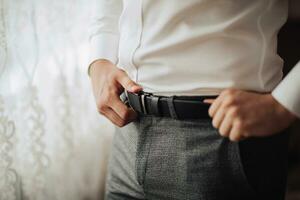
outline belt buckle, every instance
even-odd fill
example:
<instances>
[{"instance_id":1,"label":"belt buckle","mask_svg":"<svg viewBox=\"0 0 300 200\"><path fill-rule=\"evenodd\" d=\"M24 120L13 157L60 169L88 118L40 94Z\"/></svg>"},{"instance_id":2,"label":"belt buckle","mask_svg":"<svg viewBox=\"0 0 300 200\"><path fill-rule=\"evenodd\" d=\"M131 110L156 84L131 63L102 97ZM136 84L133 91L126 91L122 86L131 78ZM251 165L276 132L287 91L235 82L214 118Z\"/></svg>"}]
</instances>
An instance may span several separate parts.
<instances>
[{"instance_id":1,"label":"belt buckle","mask_svg":"<svg viewBox=\"0 0 300 200\"><path fill-rule=\"evenodd\" d=\"M138 109L137 107L138 112L140 110L141 113L142 111L142 113L147 115L148 113L146 107L146 100L145 100L147 96L151 96L154 94L146 92L142 91L141 91L137 93L131 93L129 94L133 95L137 97L138 102L135 102L139 104L140 109ZM126 95L128 98L128 91L125 90ZM131 103L129 100L129 104L131 107L130 103Z\"/></svg>"}]
</instances>

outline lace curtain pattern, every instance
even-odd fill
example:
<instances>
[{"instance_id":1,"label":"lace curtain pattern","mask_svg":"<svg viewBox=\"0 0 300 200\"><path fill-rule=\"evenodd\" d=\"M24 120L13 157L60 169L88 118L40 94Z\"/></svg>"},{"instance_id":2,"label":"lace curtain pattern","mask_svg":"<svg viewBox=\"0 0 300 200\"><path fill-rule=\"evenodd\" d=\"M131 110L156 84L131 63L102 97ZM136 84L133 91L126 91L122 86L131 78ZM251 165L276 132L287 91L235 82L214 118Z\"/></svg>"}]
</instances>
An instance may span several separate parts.
<instances>
[{"instance_id":1,"label":"lace curtain pattern","mask_svg":"<svg viewBox=\"0 0 300 200\"><path fill-rule=\"evenodd\" d=\"M92 95L86 70L88 54L88 41L87 26L94 1L76 0L0 0L0 200L18 200L22 199L35 200L61 200L102 199L103 189L105 166L112 136L112 126L97 113Z\"/></svg>"}]
</instances>

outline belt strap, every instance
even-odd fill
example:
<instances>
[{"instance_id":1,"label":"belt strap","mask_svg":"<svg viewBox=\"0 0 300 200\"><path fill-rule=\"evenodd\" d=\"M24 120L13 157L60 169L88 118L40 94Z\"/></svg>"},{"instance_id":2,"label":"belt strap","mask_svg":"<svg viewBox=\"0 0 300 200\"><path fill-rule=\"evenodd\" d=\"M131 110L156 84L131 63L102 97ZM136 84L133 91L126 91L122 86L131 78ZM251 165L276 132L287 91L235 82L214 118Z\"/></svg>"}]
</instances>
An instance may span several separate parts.
<instances>
[{"instance_id":1,"label":"belt strap","mask_svg":"<svg viewBox=\"0 0 300 200\"><path fill-rule=\"evenodd\" d=\"M137 112L145 115L149 115L165 117L170 117L176 119L189 119L204 118L209 119L208 111L210 104L205 103L202 101L206 98L215 98L218 96L169 96L171 97L163 96L159 96L149 93L143 92L136 93L126 92L127 99L130 106Z\"/></svg>"}]
</instances>

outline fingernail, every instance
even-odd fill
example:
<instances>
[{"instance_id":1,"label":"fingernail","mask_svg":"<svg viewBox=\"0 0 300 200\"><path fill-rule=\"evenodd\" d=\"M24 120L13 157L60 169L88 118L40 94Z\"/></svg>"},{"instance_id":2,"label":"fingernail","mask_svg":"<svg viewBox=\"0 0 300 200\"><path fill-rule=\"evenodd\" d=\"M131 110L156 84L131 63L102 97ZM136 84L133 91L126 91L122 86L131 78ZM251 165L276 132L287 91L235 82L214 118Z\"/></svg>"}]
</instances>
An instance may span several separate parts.
<instances>
[{"instance_id":1,"label":"fingernail","mask_svg":"<svg viewBox=\"0 0 300 200\"><path fill-rule=\"evenodd\" d=\"M203 102L206 103L212 104L214 101L214 99L204 99Z\"/></svg>"}]
</instances>

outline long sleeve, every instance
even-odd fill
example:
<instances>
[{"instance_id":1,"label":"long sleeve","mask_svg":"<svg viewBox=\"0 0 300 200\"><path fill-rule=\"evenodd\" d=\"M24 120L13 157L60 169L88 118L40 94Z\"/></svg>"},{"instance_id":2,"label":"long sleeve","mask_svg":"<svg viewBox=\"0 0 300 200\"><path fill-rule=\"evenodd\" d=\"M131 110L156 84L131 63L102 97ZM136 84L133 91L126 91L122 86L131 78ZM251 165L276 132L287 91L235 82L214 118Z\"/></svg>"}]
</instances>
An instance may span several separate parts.
<instances>
[{"instance_id":1,"label":"long sleeve","mask_svg":"<svg viewBox=\"0 0 300 200\"><path fill-rule=\"evenodd\" d=\"M287 109L291 112L293 113L300 118L300 61L292 70L279 84L272 92L273 97Z\"/></svg>"},{"instance_id":2,"label":"long sleeve","mask_svg":"<svg viewBox=\"0 0 300 200\"><path fill-rule=\"evenodd\" d=\"M97 2L93 12L91 22L89 28L90 57L88 71L90 66L95 60L100 59L106 59L112 62L112 63L116 63L118 59L119 34L119 21L122 10L123 5L122 0L97 0Z\"/></svg>"}]
</instances>

